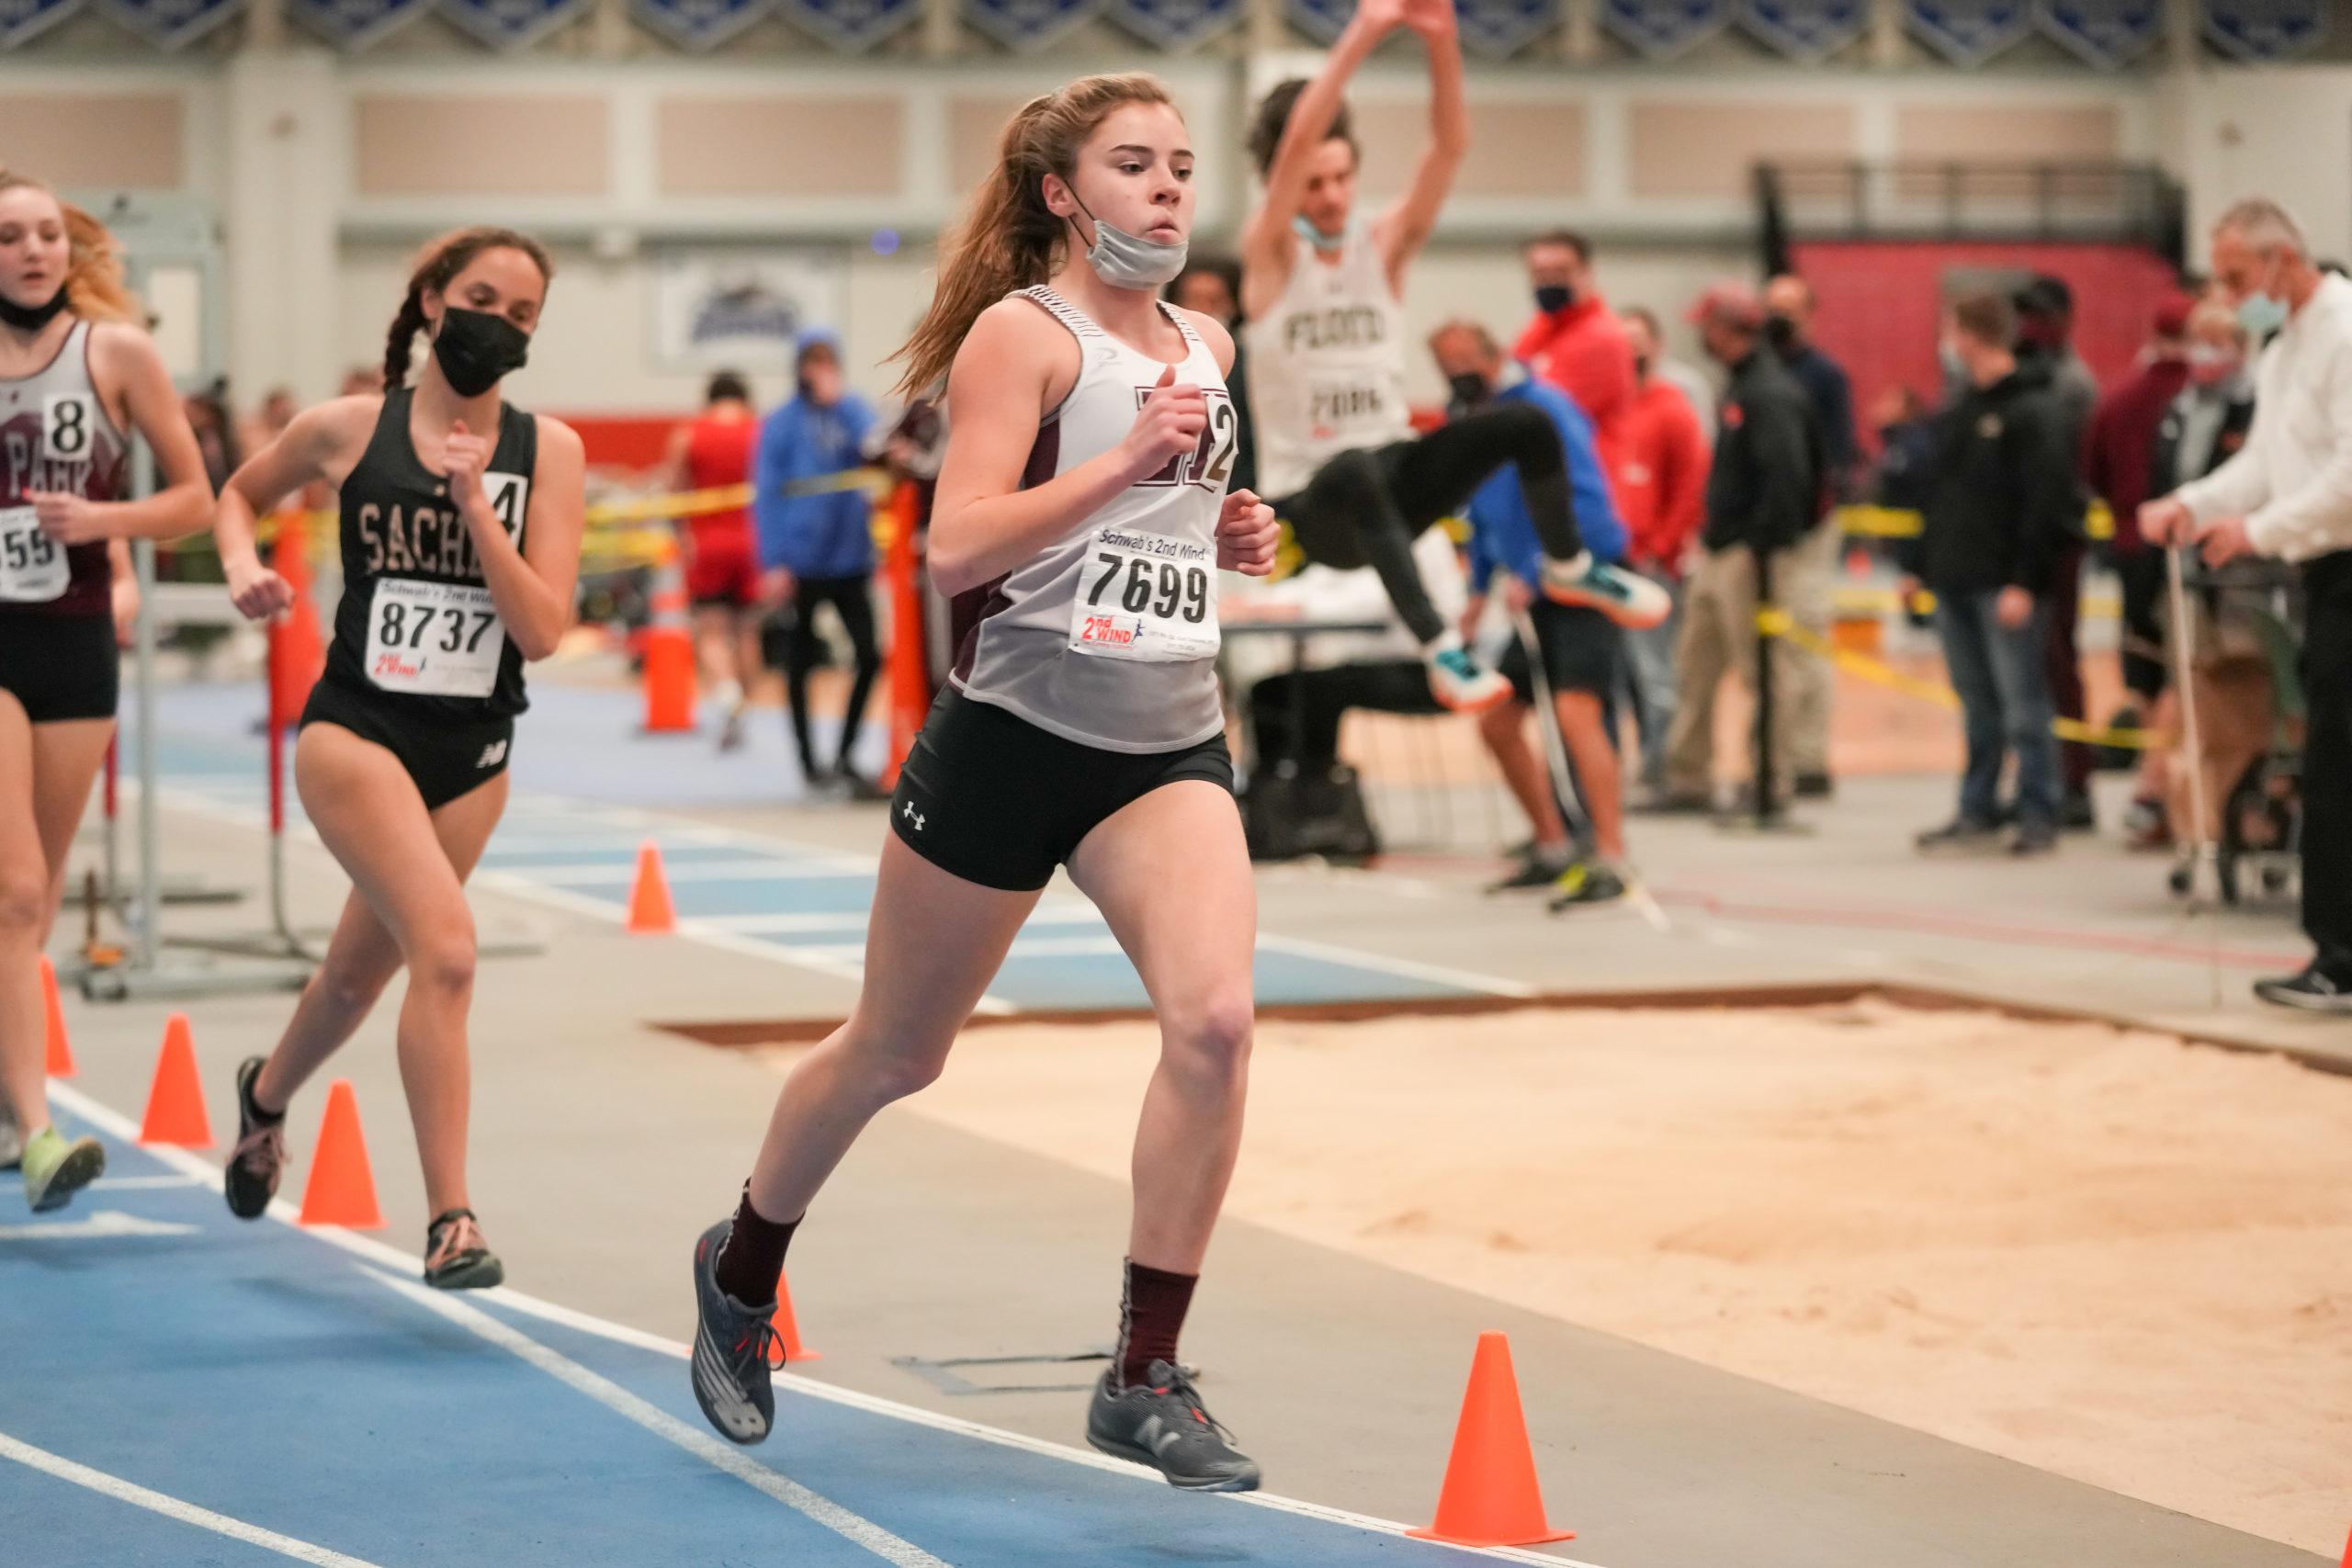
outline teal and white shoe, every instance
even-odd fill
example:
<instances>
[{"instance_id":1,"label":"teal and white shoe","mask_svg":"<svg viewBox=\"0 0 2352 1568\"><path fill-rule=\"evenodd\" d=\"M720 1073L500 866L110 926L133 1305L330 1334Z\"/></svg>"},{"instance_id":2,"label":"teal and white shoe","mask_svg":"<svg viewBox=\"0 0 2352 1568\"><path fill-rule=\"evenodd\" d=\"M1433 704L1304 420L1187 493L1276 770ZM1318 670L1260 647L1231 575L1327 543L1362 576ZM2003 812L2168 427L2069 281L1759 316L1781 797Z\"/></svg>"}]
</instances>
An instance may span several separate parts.
<instances>
[{"instance_id":1,"label":"teal and white shoe","mask_svg":"<svg viewBox=\"0 0 2352 1568\"><path fill-rule=\"evenodd\" d=\"M1456 639L1452 638L1423 650L1432 696L1445 708L1457 713L1481 713L1510 699L1513 692L1510 681L1483 664Z\"/></svg>"},{"instance_id":2,"label":"teal and white shoe","mask_svg":"<svg viewBox=\"0 0 2352 1568\"><path fill-rule=\"evenodd\" d=\"M36 1213L62 1209L75 1192L103 1174L106 1159L104 1148L95 1137L85 1136L69 1141L52 1126L45 1126L26 1140L20 1162L28 1205Z\"/></svg>"},{"instance_id":3,"label":"teal and white shoe","mask_svg":"<svg viewBox=\"0 0 2352 1568\"><path fill-rule=\"evenodd\" d=\"M1595 560L1588 550L1572 560L1544 559L1541 590L1554 603L1596 608L1616 624L1628 629L1644 630L1661 625L1672 612L1672 601L1666 590L1641 574Z\"/></svg>"}]
</instances>

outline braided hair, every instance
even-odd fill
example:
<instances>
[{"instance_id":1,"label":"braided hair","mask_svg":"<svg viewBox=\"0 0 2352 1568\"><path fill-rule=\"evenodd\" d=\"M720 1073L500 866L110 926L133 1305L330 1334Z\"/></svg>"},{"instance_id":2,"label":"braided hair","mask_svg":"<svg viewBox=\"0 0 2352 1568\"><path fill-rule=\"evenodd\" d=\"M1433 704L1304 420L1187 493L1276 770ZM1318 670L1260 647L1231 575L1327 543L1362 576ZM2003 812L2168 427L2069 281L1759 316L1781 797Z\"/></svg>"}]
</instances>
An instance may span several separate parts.
<instances>
[{"instance_id":1,"label":"braided hair","mask_svg":"<svg viewBox=\"0 0 2352 1568\"><path fill-rule=\"evenodd\" d=\"M529 257L544 280L551 280L555 267L542 243L516 231L496 226L475 226L444 235L424 247L409 281L406 295L390 328L383 368L384 385L388 391L406 385L416 335L428 326L423 303L425 293L442 291L478 257L493 249L514 249Z\"/></svg>"}]
</instances>

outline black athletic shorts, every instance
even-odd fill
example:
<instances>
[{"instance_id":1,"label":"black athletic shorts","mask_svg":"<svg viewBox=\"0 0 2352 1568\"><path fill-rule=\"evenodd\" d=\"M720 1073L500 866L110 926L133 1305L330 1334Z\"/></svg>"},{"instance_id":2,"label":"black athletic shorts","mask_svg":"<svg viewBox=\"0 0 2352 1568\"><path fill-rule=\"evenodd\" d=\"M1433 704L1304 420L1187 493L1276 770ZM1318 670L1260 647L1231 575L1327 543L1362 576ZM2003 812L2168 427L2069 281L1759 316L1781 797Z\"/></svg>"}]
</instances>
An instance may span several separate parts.
<instances>
[{"instance_id":1,"label":"black athletic shorts","mask_svg":"<svg viewBox=\"0 0 2352 1568\"><path fill-rule=\"evenodd\" d=\"M932 863L964 881L1013 892L1040 890L1093 828L1127 805L1159 787L1187 779L1206 780L1229 792L1235 787L1232 763L1223 733L1179 750L1142 754L1110 751L1056 736L995 705L968 699L951 687L940 693L903 766L891 802L891 823L904 843Z\"/></svg>"},{"instance_id":2,"label":"black athletic shorts","mask_svg":"<svg viewBox=\"0 0 2352 1568\"><path fill-rule=\"evenodd\" d=\"M16 696L31 723L114 718L118 710L119 656L111 615L0 615L0 687Z\"/></svg>"},{"instance_id":3,"label":"black athletic shorts","mask_svg":"<svg viewBox=\"0 0 2352 1568\"><path fill-rule=\"evenodd\" d=\"M1623 655L1622 630L1598 610L1583 605L1565 605L1540 599L1529 606L1529 614L1544 654L1545 674L1553 693L1580 692L1608 700L1614 693ZM1511 637L1497 666L1521 703L1532 705L1534 697L1527 653L1519 637Z\"/></svg>"},{"instance_id":4,"label":"black athletic shorts","mask_svg":"<svg viewBox=\"0 0 2352 1568\"><path fill-rule=\"evenodd\" d=\"M461 724L421 724L402 717L391 697L351 690L339 682L322 679L314 685L300 721L303 728L318 722L331 723L390 751L415 784L429 812L453 801L506 771L514 725L510 716Z\"/></svg>"}]
</instances>

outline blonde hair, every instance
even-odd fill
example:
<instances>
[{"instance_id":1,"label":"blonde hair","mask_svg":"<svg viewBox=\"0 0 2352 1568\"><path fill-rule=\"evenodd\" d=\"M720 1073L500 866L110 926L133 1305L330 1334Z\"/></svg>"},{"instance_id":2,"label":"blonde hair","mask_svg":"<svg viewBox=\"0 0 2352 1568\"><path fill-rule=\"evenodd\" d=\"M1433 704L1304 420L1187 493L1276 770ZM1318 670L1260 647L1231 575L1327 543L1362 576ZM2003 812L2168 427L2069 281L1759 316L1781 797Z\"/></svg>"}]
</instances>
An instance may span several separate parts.
<instances>
[{"instance_id":1,"label":"blonde hair","mask_svg":"<svg viewBox=\"0 0 2352 1568\"><path fill-rule=\"evenodd\" d=\"M69 245L69 261L64 286L72 312L85 321L124 322L145 328L148 318L141 301L126 288L120 244L101 221L88 212L60 198L46 182L0 165L0 193L17 188L32 188L51 197L60 209Z\"/></svg>"},{"instance_id":2,"label":"blonde hair","mask_svg":"<svg viewBox=\"0 0 2352 1568\"><path fill-rule=\"evenodd\" d=\"M898 389L901 395L920 396L947 371L973 322L984 310L1015 290L1045 282L1057 267L1069 243L1066 220L1047 209L1042 183L1047 173L1069 180L1080 149L1110 113L1129 104L1172 106L1171 96L1159 79L1142 72L1081 77L1055 93L1031 100L1012 117L1001 132L999 165L976 192L963 221L941 242L937 288L928 310L906 344L890 357L906 365Z\"/></svg>"}]
</instances>

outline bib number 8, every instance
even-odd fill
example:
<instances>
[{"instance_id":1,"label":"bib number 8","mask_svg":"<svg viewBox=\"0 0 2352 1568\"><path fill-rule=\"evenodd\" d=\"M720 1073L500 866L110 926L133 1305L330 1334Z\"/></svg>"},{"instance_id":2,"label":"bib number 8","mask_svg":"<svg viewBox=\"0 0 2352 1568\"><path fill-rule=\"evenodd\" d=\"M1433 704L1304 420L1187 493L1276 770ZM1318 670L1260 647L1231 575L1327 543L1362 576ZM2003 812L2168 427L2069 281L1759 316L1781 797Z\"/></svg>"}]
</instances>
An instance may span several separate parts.
<instances>
[{"instance_id":1,"label":"bib number 8","mask_svg":"<svg viewBox=\"0 0 2352 1568\"><path fill-rule=\"evenodd\" d=\"M91 398L81 393L52 394L44 400L42 428L42 457L49 461L67 463L87 462L93 455L95 414Z\"/></svg>"}]
</instances>

